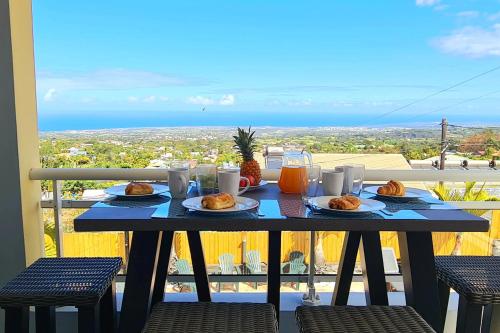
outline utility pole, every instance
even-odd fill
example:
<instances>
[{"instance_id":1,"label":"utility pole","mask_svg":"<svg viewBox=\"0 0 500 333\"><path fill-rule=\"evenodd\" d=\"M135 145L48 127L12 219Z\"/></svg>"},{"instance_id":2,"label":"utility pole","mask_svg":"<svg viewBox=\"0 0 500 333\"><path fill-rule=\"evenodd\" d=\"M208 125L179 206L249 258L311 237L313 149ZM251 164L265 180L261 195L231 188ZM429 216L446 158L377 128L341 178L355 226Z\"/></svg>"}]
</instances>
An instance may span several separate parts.
<instances>
[{"instance_id":1,"label":"utility pole","mask_svg":"<svg viewBox=\"0 0 500 333\"><path fill-rule=\"evenodd\" d=\"M440 163L440 170L444 170L445 168L445 163L446 151L448 147L447 136L447 131L448 123L446 118L442 118L441 129L441 142Z\"/></svg>"}]
</instances>

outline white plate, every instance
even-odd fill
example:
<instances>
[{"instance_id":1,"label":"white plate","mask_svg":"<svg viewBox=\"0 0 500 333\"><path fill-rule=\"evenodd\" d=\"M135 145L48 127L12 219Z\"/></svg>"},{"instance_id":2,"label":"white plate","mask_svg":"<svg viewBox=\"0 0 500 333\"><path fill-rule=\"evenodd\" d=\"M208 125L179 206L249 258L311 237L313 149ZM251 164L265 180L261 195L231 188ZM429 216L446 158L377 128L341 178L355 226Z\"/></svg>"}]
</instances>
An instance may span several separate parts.
<instances>
[{"instance_id":1,"label":"white plate","mask_svg":"<svg viewBox=\"0 0 500 333\"><path fill-rule=\"evenodd\" d=\"M258 185L250 186L248 190L246 191L251 191L261 188L263 186L267 185L268 183L267 181L263 180L262 179ZM244 187L240 187L240 190L244 189Z\"/></svg>"},{"instance_id":2,"label":"white plate","mask_svg":"<svg viewBox=\"0 0 500 333\"><path fill-rule=\"evenodd\" d=\"M371 186L364 188L364 191L374 194L381 197L385 197L398 200L402 200L415 199L420 198L424 196L423 190L411 188L406 188L406 192L404 196L386 195L378 194L377 191L380 186Z\"/></svg>"},{"instance_id":3,"label":"white plate","mask_svg":"<svg viewBox=\"0 0 500 333\"><path fill-rule=\"evenodd\" d=\"M185 208L194 210L199 212L220 214L221 213L233 213L240 212L257 208L259 206L259 202L253 199L239 196L235 196L236 205L232 207L218 210L214 210L203 208L201 202L203 196L199 196L183 200L182 204Z\"/></svg>"},{"instance_id":4,"label":"white plate","mask_svg":"<svg viewBox=\"0 0 500 333\"><path fill-rule=\"evenodd\" d=\"M105 193L111 195L122 197L136 198L141 197L149 197L158 195L169 191L169 187L164 185L154 184L150 183L150 184L153 188L153 194L128 195L125 194L125 189L128 184L117 185L109 188L105 190Z\"/></svg>"},{"instance_id":5,"label":"white plate","mask_svg":"<svg viewBox=\"0 0 500 333\"><path fill-rule=\"evenodd\" d=\"M353 210L349 210L331 209L328 204L332 198L338 198L338 196L321 196L319 197L315 197L311 199L311 204L316 207L326 210L334 212L350 214L357 213L368 213L381 210L387 206L385 204L377 200L360 198L361 204L357 209Z\"/></svg>"}]
</instances>

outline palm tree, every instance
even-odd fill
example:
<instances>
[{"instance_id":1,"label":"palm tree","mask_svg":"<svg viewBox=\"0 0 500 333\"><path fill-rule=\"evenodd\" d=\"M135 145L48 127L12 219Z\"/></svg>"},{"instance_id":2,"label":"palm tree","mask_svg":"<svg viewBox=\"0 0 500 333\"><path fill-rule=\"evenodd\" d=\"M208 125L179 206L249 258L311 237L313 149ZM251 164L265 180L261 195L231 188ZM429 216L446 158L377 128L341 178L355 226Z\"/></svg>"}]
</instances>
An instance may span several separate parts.
<instances>
[{"instance_id":1,"label":"palm tree","mask_svg":"<svg viewBox=\"0 0 500 333\"><path fill-rule=\"evenodd\" d=\"M499 200L496 196L491 196L488 192L484 190L485 182L478 191L474 189L476 182L465 182L465 189L463 193L460 190L447 188L443 183L439 183L436 187L433 188L434 193L443 201L494 201ZM453 249L451 255L460 255L463 238L463 232L457 232L456 235L454 248ZM485 210L466 210L475 215L480 216L486 212Z\"/></svg>"}]
</instances>

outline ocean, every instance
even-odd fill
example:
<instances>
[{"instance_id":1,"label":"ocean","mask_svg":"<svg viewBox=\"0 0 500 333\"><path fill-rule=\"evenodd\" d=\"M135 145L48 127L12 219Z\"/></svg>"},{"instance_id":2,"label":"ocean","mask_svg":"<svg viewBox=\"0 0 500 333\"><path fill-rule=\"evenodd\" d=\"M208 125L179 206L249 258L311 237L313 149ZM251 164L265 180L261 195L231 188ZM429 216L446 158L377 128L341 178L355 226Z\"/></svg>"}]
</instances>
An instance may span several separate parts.
<instances>
[{"instance_id":1,"label":"ocean","mask_svg":"<svg viewBox=\"0 0 500 333\"><path fill-rule=\"evenodd\" d=\"M418 120L408 121L409 115L392 115L379 119L374 119L368 115L351 113L339 114L329 114L325 112L310 112L306 113L290 112L247 112L241 111L237 112L217 111L199 111L160 112L150 111L139 112L117 111L95 112L74 111L51 113L39 112L39 130L44 131L124 128L153 127L194 126L250 126L301 127L331 126L350 127L364 126L369 127L382 127L391 126L416 127L437 126L441 120L441 115L427 115ZM473 114L447 117L450 123L481 126L498 126L500 120L497 115L483 115L479 117Z\"/></svg>"}]
</instances>

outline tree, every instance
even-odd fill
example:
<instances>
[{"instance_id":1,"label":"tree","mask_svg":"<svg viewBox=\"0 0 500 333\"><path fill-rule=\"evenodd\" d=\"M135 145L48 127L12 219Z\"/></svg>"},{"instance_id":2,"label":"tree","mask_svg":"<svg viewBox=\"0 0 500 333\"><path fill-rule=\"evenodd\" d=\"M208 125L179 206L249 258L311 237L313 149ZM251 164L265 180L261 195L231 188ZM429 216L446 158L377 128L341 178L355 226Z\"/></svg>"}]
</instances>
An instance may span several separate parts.
<instances>
[{"instance_id":1,"label":"tree","mask_svg":"<svg viewBox=\"0 0 500 333\"><path fill-rule=\"evenodd\" d=\"M444 201L495 201L499 200L499 198L492 196L487 192L484 189L485 184L484 183L478 191L474 189L476 182L465 182L465 189L463 193L456 189L451 189L440 183L433 190L440 199ZM455 244L453 249L451 255L460 255L463 238L463 232L456 233ZM472 214L479 216L486 212L483 210L467 210Z\"/></svg>"}]
</instances>

